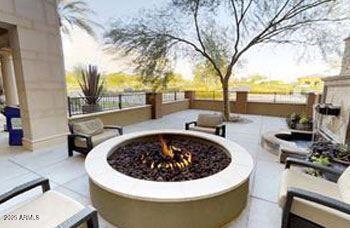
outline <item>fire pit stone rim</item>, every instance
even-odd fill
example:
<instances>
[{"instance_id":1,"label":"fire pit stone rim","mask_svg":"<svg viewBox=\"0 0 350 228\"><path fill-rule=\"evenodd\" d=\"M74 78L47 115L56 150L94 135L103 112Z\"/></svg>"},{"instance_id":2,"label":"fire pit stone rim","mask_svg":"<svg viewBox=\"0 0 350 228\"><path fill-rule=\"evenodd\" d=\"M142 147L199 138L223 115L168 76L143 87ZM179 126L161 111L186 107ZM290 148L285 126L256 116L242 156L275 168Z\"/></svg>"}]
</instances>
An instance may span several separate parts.
<instances>
[{"instance_id":1,"label":"fire pit stone rim","mask_svg":"<svg viewBox=\"0 0 350 228\"><path fill-rule=\"evenodd\" d=\"M93 149L86 158L85 167L91 181L110 192L129 198L157 202L180 202L208 198L225 193L239 186L248 179L253 169L254 164L251 156L244 148L233 142L216 136L203 133L179 130L160 130L155 131L146 131L128 134L108 140ZM232 159L230 165L220 172L214 175L208 177L195 180L179 182L164 182L148 181L134 178L123 174L113 169L107 162L107 158L111 151L119 144L131 139L156 134L173 134L188 135L208 140L224 147L229 152Z\"/></svg>"}]
</instances>

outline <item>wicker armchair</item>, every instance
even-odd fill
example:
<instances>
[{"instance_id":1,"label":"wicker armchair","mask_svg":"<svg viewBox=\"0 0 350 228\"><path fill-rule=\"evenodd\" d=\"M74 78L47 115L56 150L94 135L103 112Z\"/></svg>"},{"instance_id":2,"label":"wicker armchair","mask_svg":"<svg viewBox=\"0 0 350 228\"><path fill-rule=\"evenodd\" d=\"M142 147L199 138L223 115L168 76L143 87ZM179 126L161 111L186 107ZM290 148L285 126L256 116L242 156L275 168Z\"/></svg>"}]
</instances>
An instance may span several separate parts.
<instances>
[{"instance_id":1,"label":"wicker armchair","mask_svg":"<svg viewBox=\"0 0 350 228\"><path fill-rule=\"evenodd\" d=\"M96 118L96 119L87 120L73 123L69 124L69 128L71 133L68 137L68 152L69 156L73 156L73 151L75 151L87 155L94 147L103 142L109 139L123 134L123 128L119 126L104 125L101 120Z\"/></svg>"},{"instance_id":2,"label":"wicker armchair","mask_svg":"<svg viewBox=\"0 0 350 228\"><path fill-rule=\"evenodd\" d=\"M350 168L347 168L343 173L329 167L319 165L303 160L288 158L286 164L286 169L283 173L279 200L279 204L283 209L282 228L305 227L334 227L338 228L343 227L350 227ZM337 183L320 178L312 176L291 168L292 165L306 167L315 169L325 173L329 173L338 177Z\"/></svg>"},{"instance_id":3,"label":"wicker armchair","mask_svg":"<svg viewBox=\"0 0 350 228\"><path fill-rule=\"evenodd\" d=\"M217 135L222 137L226 137L226 126L223 122L223 118L221 115L215 114L199 114L197 120L197 121L188 122L184 125L186 130L198 131Z\"/></svg>"},{"instance_id":4,"label":"wicker armchair","mask_svg":"<svg viewBox=\"0 0 350 228\"><path fill-rule=\"evenodd\" d=\"M43 191L43 194L17 207L13 210L9 212L0 219L0 227L12 227L21 228L34 227L38 228L55 227L66 228L75 227L79 227L86 224L88 228L99 228L97 211L90 206L86 207L82 205L78 202L58 192L50 190L50 185L48 179L40 178L17 187L6 193L0 195L0 205L11 199L35 188L41 187Z\"/></svg>"}]
</instances>

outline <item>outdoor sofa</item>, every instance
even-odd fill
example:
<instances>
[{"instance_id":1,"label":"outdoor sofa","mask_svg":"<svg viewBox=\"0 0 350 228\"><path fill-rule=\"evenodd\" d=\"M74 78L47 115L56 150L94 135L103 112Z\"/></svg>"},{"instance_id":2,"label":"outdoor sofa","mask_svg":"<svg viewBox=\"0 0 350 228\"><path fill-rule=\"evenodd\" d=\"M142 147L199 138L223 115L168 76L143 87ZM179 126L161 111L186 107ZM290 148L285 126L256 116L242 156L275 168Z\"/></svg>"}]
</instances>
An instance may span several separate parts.
<instances>
[{"instance_id":1,"label":"outdoor sofa","mask_svg":"<svg viewBox=\"0 0 350 228\"><path fill-rule=\"evenodd\" d=\"M119 126L105 125L103 123L100 119L96 118L94 119L86 120L77 122L69 123L70 134L71 133L68 137L68 152L69 156L73 156L73 151L75 151L87 155L94 147L103 142L109 139L123 134L123 128Z\"/></svg>"},{"instance_id":2,"label":"outdoor sofa","mask_svg":"<svg viewBox=\"0 0 350 228\"><path fill-rule=\"evenodd\" d=\"M294 158L287 158L286 163L286 169L283 171L279 199L279 204L283 209L282 224L282 228L307 227L315 228L322 227L333 228L350 227L350 167L343 172L335 169L310 162L306 160L302 160ZM312 168L316 170L336 176L337 183L322 178L309 175L300 170L295 169L296 166L303 167Z\"/></svg>"},{"instance_id":3,"label":"outdoor sofa","mask_svg":"<svg viewBox=\"0 0 350 228\"><path fill-rule=\"evenodd\" d=\"M218 114L199 114L197 118L197 121L188 122L184 125L186 130L198 131L217 135L222 137L226 137L226 126L227 125L223 124L223 119L222 115Z\"/></svg>"},{"instance_id":4,"label":"outdoor sofa","mask_svg":"<svg viewBox=\"0 0 350 228\"><path fill-rule=\"evenodd\" d=\"M97 212L93 207L89 206L86 207L74 200L56 191L50 190L49 180L44 178L40 178L19 186L4 194L0 195L0 205L1 205L14 198L38 187L42 187L43 194L17 206L16 209L12 210L1 217L0 222L0 228L7 228L11 227L22 228L41 228L54 227L65 228L76 227L99 228Z\"/></svg>"}]
</instances>

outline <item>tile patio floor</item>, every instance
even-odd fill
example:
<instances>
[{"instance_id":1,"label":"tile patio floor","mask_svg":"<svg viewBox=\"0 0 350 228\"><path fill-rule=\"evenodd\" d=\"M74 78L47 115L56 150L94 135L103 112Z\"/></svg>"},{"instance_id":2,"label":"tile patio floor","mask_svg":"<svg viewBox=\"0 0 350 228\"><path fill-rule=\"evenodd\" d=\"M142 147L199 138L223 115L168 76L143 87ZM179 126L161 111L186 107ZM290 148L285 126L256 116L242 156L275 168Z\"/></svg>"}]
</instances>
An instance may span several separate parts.
<instances>
[{"instance_id":1,"label":"tile patio floor","mask_svg":"<svg viewBox=\"0 0 350 228\"><path fill-rule=\"evenodd\" d=\"M247 149L254 159L255 163L255 167L251 179L250 196L248 205L239 218L227 225L226 227L274 228L280 227L281 211L276 202L278 193L281 172L284 167L277 162L277 157L266 151L260 145L260 138L262 133L268 130L286 128L284 119L273 117L246 115L242 116L248 120L244 123L231 123L227 124L227 138L236 142ZM85 205L90 204L87 175L84 166L84 157L78 154L68 159L66 147L58 146L57 148L33 152L24 151L19 148L8 148L6 138L2 132L0 139L0 194L16 186L40 176L49 177L52 188L77 200ZM125 133L153 129L183 129L185 122L196 119L197 114L209 111L189 110L168 115L158 120L152 120L132 125L125 127ZM9 209L19 202L27 200L31 197L40 193L40 189L36 189L13 200L0 207L0 214ZM106 222L100 218L101 227L113 227Z\"/></svg>"}]
</instances>

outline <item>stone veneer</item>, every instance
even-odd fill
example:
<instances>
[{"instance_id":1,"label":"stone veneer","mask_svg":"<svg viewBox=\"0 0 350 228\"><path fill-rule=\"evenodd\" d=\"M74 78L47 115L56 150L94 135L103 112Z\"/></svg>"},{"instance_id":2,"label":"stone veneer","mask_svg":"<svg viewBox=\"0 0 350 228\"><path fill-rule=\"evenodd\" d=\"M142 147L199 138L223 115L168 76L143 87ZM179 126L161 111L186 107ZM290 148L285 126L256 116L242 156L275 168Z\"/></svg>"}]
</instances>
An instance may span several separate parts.
<instances>
[{"instance_id":1,"label":"stone veneer","mask_svg":"<svg viewBox=\"0 0 350 228\"><path fill-rule=\"evenodd\" d=\"M345 44L345 50L343 55L342 66L341 70L340 75L344 76L345 75L350 75L350 37L348 37L348 38L344 40Z\"/></svg>"},{"instance_id":2,"label":"stone veneer","mask_svg":"<svg viewBox=\"0 0 350 228\"><path fill-rule=\"evenodd\" d=\"M9 30L9 42L13 57L20 105L21 109L24 134L23 143L26 148L34 150L40 147L66 142L67 126L67 109L65 75L61 40L58 17L56 10L56 0L0 0L0 27L5 28Z\"/></svg>"}]
</instances>

